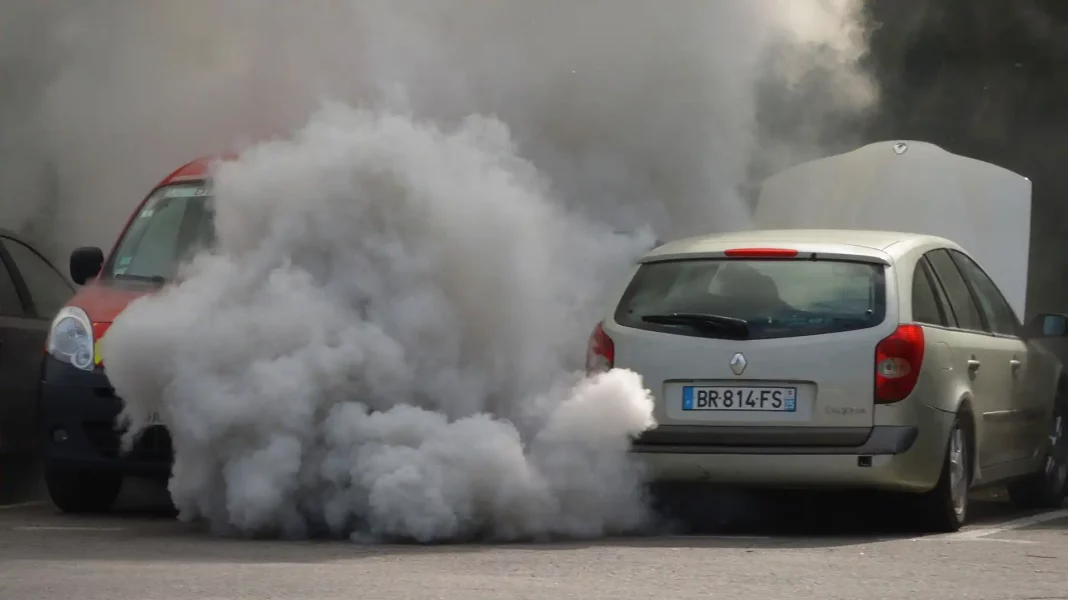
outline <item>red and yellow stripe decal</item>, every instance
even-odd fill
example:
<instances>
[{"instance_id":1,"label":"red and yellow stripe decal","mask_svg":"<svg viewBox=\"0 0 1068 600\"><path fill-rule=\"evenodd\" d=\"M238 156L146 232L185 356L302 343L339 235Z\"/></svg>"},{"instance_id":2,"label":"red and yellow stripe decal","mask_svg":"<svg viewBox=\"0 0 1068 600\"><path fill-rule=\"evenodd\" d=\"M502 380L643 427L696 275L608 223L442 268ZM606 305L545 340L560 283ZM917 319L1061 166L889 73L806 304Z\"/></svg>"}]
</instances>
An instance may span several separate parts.
<instances>
[{"instance_id":1,"label":"red and yellow stripe decal","mask_svg":"<svg viewBox=\"0 0 1068 600\"><path fill-rule=\"evenodd\" d=\"M100 344L105 333L112 323L93 322L92 325L94 344L94 364L98 366L102 365L102 359L100 351Z\"/></svg>"}]
</instances>

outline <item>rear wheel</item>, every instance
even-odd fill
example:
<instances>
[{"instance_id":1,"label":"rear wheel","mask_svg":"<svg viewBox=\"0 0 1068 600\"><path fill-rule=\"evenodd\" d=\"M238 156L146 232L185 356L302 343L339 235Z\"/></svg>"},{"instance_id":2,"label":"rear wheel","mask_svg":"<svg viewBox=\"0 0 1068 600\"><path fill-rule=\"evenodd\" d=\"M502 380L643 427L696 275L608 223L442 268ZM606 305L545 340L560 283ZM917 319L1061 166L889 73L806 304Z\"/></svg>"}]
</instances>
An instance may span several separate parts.
<instances>
[{"instance_id":1,"label":"rear wheel","mask_svg":"<svg viewBox=\"0 0 1068 600\"><path fill-rule=\"evenodd\" d=\"M1068 482L1068 422L1068 400L1063 393L1058 393L1055 403L1053 416L1047 437L1046 456L1041 469L1025 479L1007 485L1010 498L1015 505L1021 508L1060 508L1063 503Z\"/></svg>"},{"instance_id":2,"label":"rear wheel","mask_svg":"<svg viewBox=\"0 0 1068 600\"><path fill-rule=\"evenodd\" d=\"M971 439L968 431L962 424L959 416L954 422L948 441L941 474L938 482L934 488L919 498L920 519L923 530L940 533L954 532L960 529L967 518L968 496L971 480Z\"/></svg>"},{"instance_id":3,"label":"rear wheel","mask_svg":"<svg viewBox=\"0 0 1068 600\"><path fill-rule=\"evenodd\" d=\"M65 513L81 513L104 512L110 509L118 495L122 484L122 477L114 474L75 470L48 468L45 474L45 480L50 498L55 506Z\"/></svg>"}]
</instances>

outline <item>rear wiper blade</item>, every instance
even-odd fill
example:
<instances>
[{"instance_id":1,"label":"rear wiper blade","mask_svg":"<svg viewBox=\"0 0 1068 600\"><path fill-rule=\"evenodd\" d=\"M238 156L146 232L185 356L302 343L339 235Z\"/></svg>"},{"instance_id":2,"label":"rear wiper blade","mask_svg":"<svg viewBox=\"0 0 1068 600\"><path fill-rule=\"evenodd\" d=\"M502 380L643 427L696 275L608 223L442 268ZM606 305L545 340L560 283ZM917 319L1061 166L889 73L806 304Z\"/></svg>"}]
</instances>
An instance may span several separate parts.
<instances>
[{"instance_id":1,"label":"rear wiper blade","mask_svg":"<svg viewBox=\"0 0 1068 600\"><path fill-rule=\"evenodd\" d=\"M719 333L726 333L734 337L743 338L749 338L749 324L747 320L720 315L700 313L677 313L645 315L641 318L644 322L660 324L688 326L697 329Z\"/></svg>"},{"instance_id":2,"label":"rear wiper blade","mask_svg":"<svg viewBox=\"0 0 1068 600\"><path fill-rule=\"evenodd\" d=\"M872 320L870 316L835 316L828 319L834 323L849 324L868 324Z\"/></svg>"}]
</instances>

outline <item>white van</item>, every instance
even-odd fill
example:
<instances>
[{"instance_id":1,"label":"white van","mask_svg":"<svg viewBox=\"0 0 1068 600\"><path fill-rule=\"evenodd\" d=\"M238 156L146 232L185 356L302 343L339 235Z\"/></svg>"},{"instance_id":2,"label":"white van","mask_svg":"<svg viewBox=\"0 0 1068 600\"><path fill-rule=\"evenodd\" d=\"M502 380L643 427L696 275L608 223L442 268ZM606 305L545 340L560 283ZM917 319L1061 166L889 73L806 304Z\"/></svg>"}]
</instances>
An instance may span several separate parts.
<instances>
[{"instance_id":1,"label":"white van","mask_svg":"<svg viewBox=\"0 0 1068 600\"><path fill-rule=\"evenodd\" d=\"M1033 186L1027 177L990 163L950 153L928 142L906 141L879 141L852 151L800 164L778 173L764 181L755 207L754 226L759 229L859 229L908 232L947 238L968 249L998 285L1021 321L1025 318Z\"/></svg>"}]
</instances>

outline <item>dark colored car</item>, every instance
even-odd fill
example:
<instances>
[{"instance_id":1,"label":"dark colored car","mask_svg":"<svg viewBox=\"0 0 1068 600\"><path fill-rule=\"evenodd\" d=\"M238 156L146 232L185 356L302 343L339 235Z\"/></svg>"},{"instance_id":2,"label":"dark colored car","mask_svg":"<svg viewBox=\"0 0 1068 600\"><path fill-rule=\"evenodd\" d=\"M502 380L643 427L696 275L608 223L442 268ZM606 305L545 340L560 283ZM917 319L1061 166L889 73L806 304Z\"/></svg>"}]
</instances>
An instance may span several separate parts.
<instances>
[{"instance_id":1,"label":"dark colored car","mask_svg":"<svg viewBox=\"0 0 1068 600\"><path fill-rule=\"evenodd\" d=\"M85 285L55 314L42 367L39 405L45 443L45 480L52 502L63 512L91 512L107 510L113 504L125 477L167 480L174 457L169 434L159 420L142 433L129 451L120 451L121 432L115 428L123 403L109 382L98 350L100 341L116 317L135 299L154 292L173 277L179 264L213 242L213 209L207 181L210 158L189 163L162 180L139 204L108 257L97 247L78 248L70 257L70 274L75 283Z\"/></svg>"},{"instance_id":2,"label":"dark colored car","mask_svg":"<svg viewBox=\"0 0 1068 600\"><path fill-rule=\"evenodd\" d=\"M35 410L40 362L52 318L74 294L74 286L40 253L30 243L10 231L0 230L0 456L7 458L33 458L39 447L35 424Z\"/></svg>"}]
</instances>

